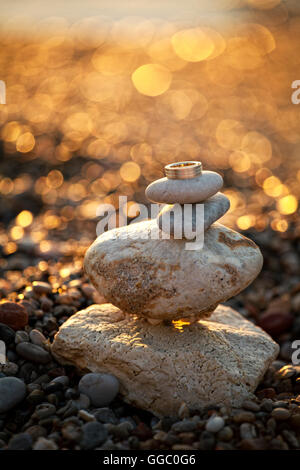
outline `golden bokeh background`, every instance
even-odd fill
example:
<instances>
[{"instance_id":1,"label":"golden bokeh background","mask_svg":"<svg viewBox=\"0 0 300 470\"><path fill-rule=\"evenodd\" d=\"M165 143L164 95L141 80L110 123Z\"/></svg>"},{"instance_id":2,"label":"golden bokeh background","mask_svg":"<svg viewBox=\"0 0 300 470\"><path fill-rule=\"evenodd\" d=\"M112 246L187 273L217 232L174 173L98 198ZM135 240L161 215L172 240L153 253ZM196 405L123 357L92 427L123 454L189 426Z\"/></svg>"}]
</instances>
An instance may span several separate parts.
<instances>
[{"instance_id":1,"label":"golden bokeh background","mask_svg":"<svg viewBox=\"0 0 300 470\"><path fill-rule=\"evenodd\" d=\"M1 209L0 241L5 255L13 254L20 245L36 244L41 253L53 253L62 243L65 251L75 246L80 256L96 235L97 207L102 203L118 204L118 195L127 195L130 209L137 202L145 203L144 188L153 180L162 176L163 165L171 162L189 159L202 160L204 168L219 171L225 178L224 192L231 200L231 210L221 221L241 231L263 232L268 229L285 234L292 230L300 235L300 222L297 217L300 192L300 105L292 104L292 82L300 78L300 9L297 0L218 0L216 13L182 20L161 18L126 16L119 18L92 16L74 22L59 16L32 20L27 24L23 18L12 17L0 25L0 79L6 82L6 105L0 105L0 130L1 150L0 181ZM40 269L46 268L45 261L40 261ZM64 265L62 276L70 273ZM0 261L5 268L6 259Z\"/></svg>"}]
</instances>

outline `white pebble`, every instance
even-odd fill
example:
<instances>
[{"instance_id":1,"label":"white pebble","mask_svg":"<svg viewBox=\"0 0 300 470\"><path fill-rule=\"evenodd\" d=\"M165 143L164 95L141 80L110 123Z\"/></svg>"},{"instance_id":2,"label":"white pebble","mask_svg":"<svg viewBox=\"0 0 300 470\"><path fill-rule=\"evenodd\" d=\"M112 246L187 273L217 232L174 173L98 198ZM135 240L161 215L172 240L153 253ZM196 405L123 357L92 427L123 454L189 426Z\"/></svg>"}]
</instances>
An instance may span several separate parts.
<instances>
[{"instance_id":1,"label":"white pebble","mask_svg":"<svg viewBox=\"0 0 300 470\"><path fill-rule=\"evenodd\" d=\"M206 426L206 430L213 433L217 433L218 432L224 427L225 423L224 419L222 417L218 416L213 416L207 421Z\"/></svg>"}]
</instances>

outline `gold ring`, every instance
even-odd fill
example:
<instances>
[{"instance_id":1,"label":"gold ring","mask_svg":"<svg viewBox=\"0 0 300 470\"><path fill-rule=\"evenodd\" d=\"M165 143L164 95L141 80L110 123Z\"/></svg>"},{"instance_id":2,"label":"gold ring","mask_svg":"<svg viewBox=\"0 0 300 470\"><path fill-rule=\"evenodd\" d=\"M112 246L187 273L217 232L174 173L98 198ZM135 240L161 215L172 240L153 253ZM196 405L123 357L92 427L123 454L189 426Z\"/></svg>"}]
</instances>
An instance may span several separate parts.
<instances>
[{"instance_id":1,"label":"gold ring","mask_svg":"<svg viewBox=\"0 0 300 470\"><path fill-rule=\"evenodd\" d=\"M172 163L165 166L164 170L165 172L165 176L169 179L187 179L194 178L202 174L202 163L198 161L184 161L182 162Z\"/></svg>"}]
</instances>

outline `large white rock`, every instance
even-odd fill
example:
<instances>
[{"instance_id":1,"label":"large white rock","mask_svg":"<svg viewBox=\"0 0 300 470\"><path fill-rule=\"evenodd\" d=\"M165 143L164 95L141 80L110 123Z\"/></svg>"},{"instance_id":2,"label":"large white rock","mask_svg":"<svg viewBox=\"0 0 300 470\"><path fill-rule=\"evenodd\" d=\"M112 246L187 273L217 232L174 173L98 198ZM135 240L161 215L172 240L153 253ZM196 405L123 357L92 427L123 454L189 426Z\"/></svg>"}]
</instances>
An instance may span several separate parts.
<instances>
[{"instance_id":1,"label":"large white rock","mask_svg":"<svg viewBox=\"0 0 300 470\"><path fill-rule=\"evenodd\" d=\"M205 233L203 250L185 250L186 240L164 239L154 239L149 236L161 235L155 219L111 230L98 237L88 250L85 257L84 266L89 278L96 288L107 300L126 312L155 319L201 318L211 313L218 304L237 294L251 283L261 270L263 259L259 249L253 241L218 223L213 224Z\"/></svg>"},{"instance_id":2,"label":"large white rock","mask_svg":"<svg viewBox=\"0 0 300 470\"><path fill-rule=\"evenodd\" d=\"M251 323L231 308L220 305L208 321L199 321L191 325L175 324L153 326L139 317L125 315L111 303L91 306L73 316L63 324L56 335L51 351L60 363L76 365L81 370L96 372L106 372L114 375L120 380L120 391L125 401L133 405L149 410L158 415L176 415L183 401L193 409L198 409L206 405L213 404L240 406L244 400L250 398L269 365L278 354L278 345L262 330Z\"/></svg>"}]
</instances>

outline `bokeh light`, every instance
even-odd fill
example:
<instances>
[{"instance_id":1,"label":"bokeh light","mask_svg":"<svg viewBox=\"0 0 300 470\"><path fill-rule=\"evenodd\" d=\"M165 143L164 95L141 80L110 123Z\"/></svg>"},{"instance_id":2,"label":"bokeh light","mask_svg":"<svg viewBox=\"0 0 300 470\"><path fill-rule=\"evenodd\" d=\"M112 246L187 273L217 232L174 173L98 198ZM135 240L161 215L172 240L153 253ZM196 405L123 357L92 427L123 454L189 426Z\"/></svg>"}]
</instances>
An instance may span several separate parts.
<instances>
[{"instance_id":1,"label":"bokeh light","mask_svg":"<svg viewBox=\"0 0 300 470\"><path fill-rule=\"evenodd\" d=\"M292 0L264 0L224 1L218 2L218 15L198 16L175 19L134 16L115 19L101 16L88 17L72 21L61 17L37 19L26 22L16 18L2 25L0 40L1 79L7 83L7 104L0 107L0 139L3 159L0 176L1 217L0 236L7 256L17 253L18 247L36 244L43 257L55 253L62 241L82 252L96 236L97 208L100 203L114 204L118 209L118 195L126 195L133 212L136 203L147 203L143 190L153 180L162 176L165 163L187 159L201 159L204 169L220 171L225 181L224 193L230 198L231 208L221 222L242 231L264 231L270 229L282 235L296 227L300 193L300 174L299 165L300 135L299 130L300 108L291 102L292 82L300 77L300 61L296 45L300 40L300 13Z\"/></svg>"}]
</instances>

